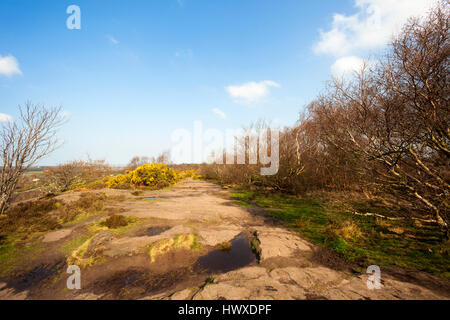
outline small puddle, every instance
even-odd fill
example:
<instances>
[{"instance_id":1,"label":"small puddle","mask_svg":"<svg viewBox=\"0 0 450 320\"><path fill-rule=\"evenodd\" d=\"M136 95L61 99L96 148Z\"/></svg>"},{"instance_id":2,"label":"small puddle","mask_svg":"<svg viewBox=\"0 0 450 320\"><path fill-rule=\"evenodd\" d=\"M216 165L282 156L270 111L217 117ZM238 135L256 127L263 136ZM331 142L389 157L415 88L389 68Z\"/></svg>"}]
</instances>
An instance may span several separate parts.
<instances>
[{"instance_id":1,"label":"small puddle","mask_svg":"<svg viewBox=\"0 0 450 320\"><path fill-rule=\"evenodd\" d=\"M220 250L215 250L204 256L199 258L197 262L199 267L204 271L214 273L227 272L244 267L256 261L256 258L249 245L249 239L247 235L243 233L234 238L230 243L230 249L226 251Z\"/></svg>"},{"instance_id":2,"label":"small puddle","mask_svg":"<svg viewBox=\"0 0 450 320\"><path fill-rule=\"evenodd\" d=\"M146 232L145 232L147 236L154 236L162 233L170 229L172 227L164 226L157 226L155 227L151 227L147 228Z\"/></svg>"},{"instance_id":3,"label":"small puddle","mask_svg":"<svg viewBox=\"0 0 450 320\"><path fill-rule=\"evenodd\" d=\"M143 197L145 198L141 198L141 200L151 201L155 200L155 197Z\"/></svg>"}]
</instances>

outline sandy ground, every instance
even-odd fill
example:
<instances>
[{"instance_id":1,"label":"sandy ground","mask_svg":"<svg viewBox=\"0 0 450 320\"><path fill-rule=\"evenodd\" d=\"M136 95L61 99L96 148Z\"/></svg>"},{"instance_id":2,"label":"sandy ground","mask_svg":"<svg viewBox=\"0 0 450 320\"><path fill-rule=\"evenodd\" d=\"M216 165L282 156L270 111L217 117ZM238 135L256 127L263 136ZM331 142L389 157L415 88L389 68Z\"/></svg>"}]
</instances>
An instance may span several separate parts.
<instances>
[{"instance_id":1,"label":"sandy ground","mask_svg":"<svg viewBox=\"0 0 450 320\"><path fill-rule=\"evenodd\" d=\"M138 196L132 196L129 190L102 190L112 196L123 196L120 200L107 203L126 216L138 218L142 223L123 234L116 235L104 230L97 233L90 243L86 253L101 259L91 265L81 267L81 290L68 290L65 283L70 275L66 273L67 261L60 249L64 244L87 232L87 227L105 217L94 217L66 228L42 235L40 240L46 248L38 257L31 259L27 269L6 279L0 279L0 299L170 299L174 300L199 299L448 299L450 295L449 282L424 273L402 270L385 272L381 269L381 289L369 290L367 286L368 274L354 274L351 268L334 255L309 243L271 218L265 216L263 210L243 208L234 204L227 191L214 184L202 181L187 180L167 190L148 191ZM176 243L180 235L194 235L201 245L193 250L188 242ZM258 257L249 251L247 237L259 243L260 251ZM217 245L232 240L231 252L217 251ZM77 192L61 196L66 201L77 200ZM149 244L160 251L152 258L148 251ZM141 198L150 196L156 198L152 202Z\"/></svg>"}]
</instances>

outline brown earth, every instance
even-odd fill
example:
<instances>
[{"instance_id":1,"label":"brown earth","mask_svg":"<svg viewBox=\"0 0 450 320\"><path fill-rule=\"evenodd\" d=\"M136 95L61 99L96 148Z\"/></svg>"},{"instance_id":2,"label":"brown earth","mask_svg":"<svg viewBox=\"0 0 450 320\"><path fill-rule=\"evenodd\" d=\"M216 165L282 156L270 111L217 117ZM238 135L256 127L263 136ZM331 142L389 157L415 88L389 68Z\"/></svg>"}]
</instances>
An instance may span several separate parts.
<instances>
[{"instance_id":1,"label":"brown earth","mask_svg":"<svg viewBox=\"0 0 450 320\"><path fill-rule=\"evenodd\" d=\"M128 217L138 218L139 222L119 234L96 227L105 215L94 216L59 230L42 235L38 238L42 249L39 254L32 255L25 265L17 266L8 278L0 279L0 299L170 299L174 300L197 299L450 299L450 284L445 280L420 272L414 272L398 269L381 270L382 286L380 290L368 290L366 283L369 274L354 274L350 267L337 256L304 240L297 234L285 228L278 222L265 216L262 209L245 209L234 204L226 190L214 184L202 181L186 180L169 189L156 191L146 191L138 197L125 190L101 190L109 195L107 208ZM84 235L89 238L81 260L70 260L68 253L61 250L67 243ZM70 290L66 287L68 263L87 262L81 266L81 290ZM67 193L58 198L68 202L76 200L80 193ZM248 245L250 239L259 244L258 257L252 253ZM154 201L143 198L154 197Z\"/></svg>"}]
</instances>

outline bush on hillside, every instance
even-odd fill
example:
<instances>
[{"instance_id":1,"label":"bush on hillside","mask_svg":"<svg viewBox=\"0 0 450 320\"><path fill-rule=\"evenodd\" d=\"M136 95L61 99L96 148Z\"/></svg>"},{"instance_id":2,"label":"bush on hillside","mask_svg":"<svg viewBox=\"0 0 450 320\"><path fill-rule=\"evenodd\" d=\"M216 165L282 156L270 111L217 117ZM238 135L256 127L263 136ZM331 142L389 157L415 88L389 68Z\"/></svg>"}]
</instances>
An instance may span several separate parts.
<instances>
[{"instance_id":1,"label":"bush on hillside","mask_svg":"<svg viewBox=\"0 0 450 320\"><path fill-rule=\"evenodd\" d=\"M139 187L145 187L162 188L175 183L184 177L182 174L168 167L164 164L153 164L146 164L138 167L132 171L127 171L127 173L118 175L109 179L105 184L110 188Z\"/></svg>"}]
</instances>

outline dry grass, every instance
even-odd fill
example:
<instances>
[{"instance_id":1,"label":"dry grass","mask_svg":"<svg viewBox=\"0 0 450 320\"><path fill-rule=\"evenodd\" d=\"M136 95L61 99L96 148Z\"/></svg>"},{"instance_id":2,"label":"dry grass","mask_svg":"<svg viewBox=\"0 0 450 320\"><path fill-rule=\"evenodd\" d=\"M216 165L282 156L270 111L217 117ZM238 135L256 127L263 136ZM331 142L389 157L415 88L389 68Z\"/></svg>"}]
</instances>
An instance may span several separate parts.
<instances>
[{"instance_id":1,"label":"dry grass","mask_svg":"<svg viewBox=\"0 0 450 320\"><path fill-rule=\"evenodd\" d=\"M66 204L53 198L45 199L32 200L19 203L9 208L6 213L0 220L0 235L6 236L14 233L23 235L27 237L39 232L44 232L59 229L64 224L72 221L82 214L88 215L98 213L103 211L106 198L104 194L100 193L83 193L78 200Z\"/></svg>"},{"instance_id":2,"label":"dry grass","mask_svg":"<svg viewBox=\"0 0 450 320\"><path fill-rule=\"evenodd\" d=\"M82 193L79 199L64 206L59 209L59 216L63 223L69 222L75 219L79 215L83 213L93 213L102 211L104 208L104 203L106 199L106 195L102 193Z\"/></svg>"},{"instance_id":3,"label":"dry grass","mask_svg":"<svg viewBox=\"0 0 450 320\"><path fill-rule=\"evenodd\" d=\"M338 219L337 221L333 221L327 226L326 233L328 238L333 239L339 237L345 240L351 240L361 238L362 233L359 227L354 221L348 220L343 221Z\"/></svg>"},{"instance_id":4,"label":"dry grass","mask_svg":"<svg viewBox=\"0 0 450 320\"><path fill-rule=\"evenodd\" d=\"M305 228L309 226L310 224L310 220L306 218L302 217L295 222L295 227L299 228L302 229L300 228Z\"/></svg>"},{"instance_id":5,"label":"dry grass","mask_svg":"<svg viewBox=\"0 0 450 320\"><path fill-rule=\"evenodd\" d=\"M29 234L33 232L43 232L57 229L61 227L56 217L49 214L51 212L58 209L57 208L62 205L54 199L46 199L42 200L30 201L23 202L9 208L4 216L0 221L0 234L6 235L13 233L18 233Z\"/></svg>"}]
</instances>

